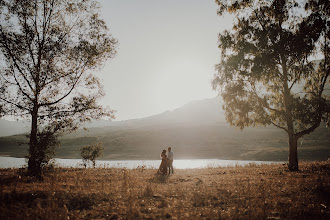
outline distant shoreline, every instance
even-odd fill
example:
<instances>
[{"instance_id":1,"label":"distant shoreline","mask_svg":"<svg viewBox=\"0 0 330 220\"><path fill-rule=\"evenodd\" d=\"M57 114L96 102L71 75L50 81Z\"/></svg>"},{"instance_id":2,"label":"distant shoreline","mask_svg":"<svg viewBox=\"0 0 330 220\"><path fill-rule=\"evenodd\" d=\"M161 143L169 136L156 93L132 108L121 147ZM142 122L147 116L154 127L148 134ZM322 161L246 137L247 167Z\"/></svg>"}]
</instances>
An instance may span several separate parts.
<instances>
[{"instance_id":1,"label":"distant shoreline","mask_svg":"<svg viewBox=\"0 0 330 220\"><path fill-rule=\"evenodd\" d=\"M177 169L187 169L191 168L198 169L211 167L215 168L216 167L243 166L251 164L276 164L285 163L282 161L265 161L243 160L233 160L211 159L178 159L174 161L174 167ZM143 167L151 169L155 169L158 168L161 160L157 160L96 160L96 167L114 167L123 168L134 169L138 167ZM0 168L17 168L26 166L26 158L4 157L0 156ZM50 162L57 167L70 167L74 168L83 167L83 163L82 159L69 159L55 158Z\"/></svg>"}]
</instances>

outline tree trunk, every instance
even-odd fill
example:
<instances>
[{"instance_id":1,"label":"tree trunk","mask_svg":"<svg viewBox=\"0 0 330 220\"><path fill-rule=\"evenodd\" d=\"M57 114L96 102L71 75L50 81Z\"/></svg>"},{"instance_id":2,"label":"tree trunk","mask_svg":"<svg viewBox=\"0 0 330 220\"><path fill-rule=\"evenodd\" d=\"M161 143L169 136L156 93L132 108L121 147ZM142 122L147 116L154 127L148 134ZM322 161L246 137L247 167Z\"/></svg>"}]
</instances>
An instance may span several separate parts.
<instances>
[{"instance_id":1,"label":"tree trunk","mask_svg":"<svg viewBox=\"0 0 330 220\"><path fill-rule=\"evenodd\" d=\"M287 60L284 54L281 54L282 65L283 71L283 95L286 114L287 131L289 138L289 160L288 169L291 171L297 171L298 169L298 161L297 146L297 142L298 138L295 134L293 114L292 100L291 89L288 85L288 81L289 81L288 77L287 66Z\"/></svg>"},{"instance_id":2,"label":"tree trunk","mask_svg":"<svg viewBox=\"0 0 330 220\"><path fill-rule=\"evenodd\" d=\"M290 135L289 133L289 160L288 169L291 171L298 171L298 161L297 144L298 138L294 135Z\"/></svg>"},{"instance_id":3,"label":"tree trunk","mask_svg":"<svg viewBox=\"0 0 330 220\"><path fill-rule=\"evenodd\" d=\"M37 136L38 126L37 122L38 110L36 106L35 106L31 114L32 118L31 127L30 139L29 146L29 153L28 170L30 174L37 177L41 177L41 166L40 161L38 157L38 143Z\"/></svg>"}]
</instances>

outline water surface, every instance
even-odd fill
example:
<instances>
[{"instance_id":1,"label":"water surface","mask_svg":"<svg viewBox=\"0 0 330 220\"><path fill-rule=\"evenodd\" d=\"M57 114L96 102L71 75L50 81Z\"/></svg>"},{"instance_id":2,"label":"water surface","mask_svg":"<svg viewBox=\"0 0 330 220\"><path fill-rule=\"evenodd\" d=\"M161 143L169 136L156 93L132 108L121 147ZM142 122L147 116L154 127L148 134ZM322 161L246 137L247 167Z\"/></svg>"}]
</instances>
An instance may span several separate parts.
<instances>
[{"instance_id":1,"label":"water surface","mask_svg":"<svg viewBox=\"0 0 330 220\"><path fill-rule=\"evenodd\" d=\"M174 160L173 164L174 168L179 169L185 169L194 168L192 169L201 168L222 167L235 166L244 166L250 164L263 164L282 163L284 162L266 161L258 161L236 160L231 160L209 159L181 159L179 160ZM159 167L161 160L110 160L112 161L105 160L96 160L96 167L100 167L111 168L109 167L122 168L133 169L144 166L142 167L149 169L156 169ZM4 157L0 157L0 168L20 168L26 166L26 161L24 158ZM57 158L52 161L58 167L69 167L76 168L83 167L83 163L81 159L63 159Z\"/></svg>"}]
</instances>

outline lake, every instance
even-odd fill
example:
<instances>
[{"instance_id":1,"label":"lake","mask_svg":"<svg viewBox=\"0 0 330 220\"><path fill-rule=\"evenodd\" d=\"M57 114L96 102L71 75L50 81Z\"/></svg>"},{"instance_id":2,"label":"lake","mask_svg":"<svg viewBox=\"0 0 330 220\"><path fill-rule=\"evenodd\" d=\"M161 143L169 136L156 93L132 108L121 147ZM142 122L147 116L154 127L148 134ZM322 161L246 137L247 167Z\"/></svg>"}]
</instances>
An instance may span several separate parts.
<instances>
[{"instance_id":1,"label":"lake","mask_svg":"<svg viewBox=\"0 0 330 220\"><path fill-rule=\"evenodd\" d=\"M272 161L258 161L236 160L231 160L209 159L181 159L179 160L174 160L173 165L175 169L204 168L224 167L233 166L244 166L250 164L265 164L282 163L284 162ZM142 166L147 169L156 169L159 167L161 160L114 160L110 161L102 160L96 160L96 167L101 167L108 168L112 167L117 168L121 168L134 169ZM0 168L21 168L27 164L24 158L4 157L0 157ZM82 159L64 159L56 158L53 163L58 167L62 167L79 168L83 167Z\"/></svg>"}]
</instances>

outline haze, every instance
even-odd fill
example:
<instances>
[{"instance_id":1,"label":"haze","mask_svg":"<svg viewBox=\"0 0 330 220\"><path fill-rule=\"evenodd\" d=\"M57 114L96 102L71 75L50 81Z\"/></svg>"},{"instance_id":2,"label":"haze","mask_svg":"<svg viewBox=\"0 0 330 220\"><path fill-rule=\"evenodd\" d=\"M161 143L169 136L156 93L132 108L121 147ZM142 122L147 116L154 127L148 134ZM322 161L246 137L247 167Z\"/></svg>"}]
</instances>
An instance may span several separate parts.
<instances>
[{"instance_id":1,"label":"haze","mask_svg":"<svg viewBox=\"0 0 330 220\"><path fill-rule=\"evenodd\" d=\"M102 100L102 104L107 105L116 110L116 120L125 120L133 118L141 118L177 108L191 101L215 97L217 93L211 89L211 80L215 72L214 66L218 63L220 52L217 46L217 39L218 33L230 24L230 19L217 16L217 7L214 0L171 0L165 1L143 0L137 1L133 0L117 1L101 0L101 13L109 28L111 33L119 42L118 52L115 58L107 62L101 72L97 74L102 80L107 97Z\"/></svg>"}]
</instances>

